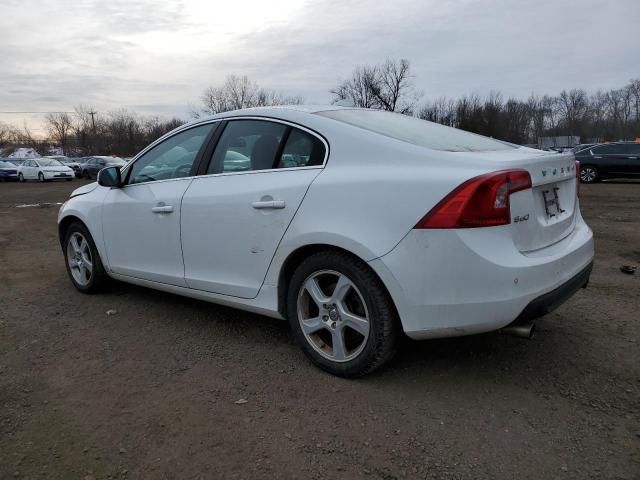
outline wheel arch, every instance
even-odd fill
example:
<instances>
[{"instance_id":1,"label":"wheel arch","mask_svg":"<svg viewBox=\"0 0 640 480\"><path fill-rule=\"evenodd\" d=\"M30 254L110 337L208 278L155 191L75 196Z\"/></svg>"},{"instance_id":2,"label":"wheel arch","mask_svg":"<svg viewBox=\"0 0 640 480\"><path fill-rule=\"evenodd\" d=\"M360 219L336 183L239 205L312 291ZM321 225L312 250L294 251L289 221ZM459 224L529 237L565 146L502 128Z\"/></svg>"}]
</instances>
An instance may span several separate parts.
<instances>
[{"instance_id":1,"label":"wheel arch","mask_svg":"<svg viewBox=\"0 0 640 480\"><path fill-rule=\"evenodd\" d=\"M296 269L305 259L314 254L325 251L332 251L344 253L361 261L379 280L384 287L395 310L398 311L395 301L388 287L380 276L368 263L365 259L346 249L335 245L320 243L315 244L310 244L299 247L291 252L283 262L279 272L277 294L278 294L277 305L278 311L283 318L287 319L287 297L291 279Z\"/></svg>"},{"instance_id":2,"label":"wheel arch","mask_svg":"<svg viewBox=\"0 0 640 480\"><path fill-rule=\"evenodd\" d=\"M85 222L80 218L76 216L71 214L72 215L68 215L61 219L58 225L58 231L60 244L63 246L64 238L65 240L66 233L70 225L74 223L81 223L88 230L90 229Z\"/></svg>"}]
</instances>

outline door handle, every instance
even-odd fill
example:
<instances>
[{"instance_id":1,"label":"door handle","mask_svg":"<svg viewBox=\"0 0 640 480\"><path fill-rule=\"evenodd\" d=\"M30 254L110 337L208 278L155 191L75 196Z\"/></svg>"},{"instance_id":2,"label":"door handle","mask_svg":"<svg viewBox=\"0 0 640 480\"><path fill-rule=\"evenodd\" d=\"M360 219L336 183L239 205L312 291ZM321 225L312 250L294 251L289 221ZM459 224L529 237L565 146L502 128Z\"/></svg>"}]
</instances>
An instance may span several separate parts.
<instances>
[{"instance_id":1,"label":"door handle","mask_svg":"<svg viewBox=\"0 0 640 480\"><path fill-rule=\"evenodd\" d=\"M164 204L165 203L162 203L155 206L151 209L153 213L169 213L173 212L173 206Z\"/></svg>"},{"instance_id":2,"label":"door handle","mask_svg":"<svg viewBox=\"0 0 640 480\"><path fill-rule=\"evenodd\" d=\"M285 209L285 200L269 200L267 201L257 201L252 203L252 207L256 209Z\"/></svg>"}]
</instances>

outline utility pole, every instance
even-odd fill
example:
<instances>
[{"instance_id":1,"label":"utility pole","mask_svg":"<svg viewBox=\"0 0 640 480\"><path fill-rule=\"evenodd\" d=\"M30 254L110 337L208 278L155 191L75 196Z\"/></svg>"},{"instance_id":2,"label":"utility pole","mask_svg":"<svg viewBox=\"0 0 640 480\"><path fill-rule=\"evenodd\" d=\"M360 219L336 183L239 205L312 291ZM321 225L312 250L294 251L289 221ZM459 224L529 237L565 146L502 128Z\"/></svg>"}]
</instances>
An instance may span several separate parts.
<instances>
[{"instance_id":1,"label":"utility pole","mask_svg":"<svg viewBox=\"0 0 640 480\"><path fill-rule=\"evenodd\" d=\"M90 111L87 113L91 115L92 123L92 129L95 136L95 122L94 115L98 113L95 111Z\"/></svg>"},{"instance_id":2,"label":"utility pole","mask_svg":"<svg viewBox=\"0 0 640 480\"><path fill-rule=\"evenodd\" d=\"M93 134L91 140L92 141L88 144L90 145L90 150L92 154L95 154L95 145L94 143L96 138L96 134L95 119L94 117L97 112L95 111L89 111L88 114L91 115L92 123L92 130Z\"/></svg>"}]
</instances>

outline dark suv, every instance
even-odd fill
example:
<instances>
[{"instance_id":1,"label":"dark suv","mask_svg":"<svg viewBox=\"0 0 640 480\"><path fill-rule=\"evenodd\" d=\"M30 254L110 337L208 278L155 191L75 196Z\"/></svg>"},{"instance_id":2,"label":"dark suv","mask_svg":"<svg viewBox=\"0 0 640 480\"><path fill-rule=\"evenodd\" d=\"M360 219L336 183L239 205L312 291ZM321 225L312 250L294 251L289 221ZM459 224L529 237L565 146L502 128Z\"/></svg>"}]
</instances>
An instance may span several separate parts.
<instances>
[{"instance_id":1,"label":"dark suv","mask_svg":"<svg viewBox=\"0 0 640 480\"><path fill-rule=\"evenodd\" d=\"M601 144L579 151L575 155L576 160L580 161L580 178L583 183L593 183L605 178L617 178L626 177L631 178L640 177L640 142L618 142L614 143Z\"/></svg>"}]
</instances>

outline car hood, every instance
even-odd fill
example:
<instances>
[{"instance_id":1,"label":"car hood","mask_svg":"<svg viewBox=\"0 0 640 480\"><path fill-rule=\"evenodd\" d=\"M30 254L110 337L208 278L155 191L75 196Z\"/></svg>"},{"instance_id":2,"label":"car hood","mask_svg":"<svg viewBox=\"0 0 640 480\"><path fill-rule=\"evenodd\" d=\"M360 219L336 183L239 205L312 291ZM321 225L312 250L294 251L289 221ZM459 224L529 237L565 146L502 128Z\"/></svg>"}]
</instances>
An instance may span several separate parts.
<instances>
[{"instance_id":1,"label":"car hood","mask_svg":"<svg viewBox=\"0 0 640 480\"><path fill-rule=\"evenodd\" d=\"M92 183L85 185L74 190L71 194L70 198L77 196L89 193L94 190L98 187L98 183L96 182L92 182Z\"/></svg>"},{"instance_id":2,"label":"car hood","mask_svg":"<svg viewBox=\"0 0 640 480\"><path fill-rule=\"evenodd\" d=\"M65 167L41 167L42 172L43 171L50 172L68 172L72 170L68 167L64 166Z\"/></svg>"}]
</instances>

